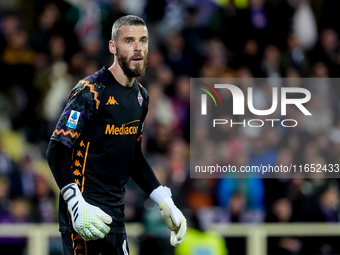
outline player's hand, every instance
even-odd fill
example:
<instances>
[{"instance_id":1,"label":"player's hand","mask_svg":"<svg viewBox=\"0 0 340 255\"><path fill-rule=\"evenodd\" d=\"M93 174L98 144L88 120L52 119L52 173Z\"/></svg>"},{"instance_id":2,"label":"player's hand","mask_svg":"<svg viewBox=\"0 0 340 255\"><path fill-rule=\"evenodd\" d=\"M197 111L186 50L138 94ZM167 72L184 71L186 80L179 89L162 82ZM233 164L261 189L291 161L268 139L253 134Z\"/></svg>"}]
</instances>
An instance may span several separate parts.
<instances>
[{"instance_id":1,"label":"player's hand","mask_svg":"<svg viewBox=\"0 0 340 255\"><path fill-rule=\"evenodd\" d=\"M109 233L110 229L106 224L110 224L112 222L112 218L98 207L91 205L85 201L78 187L75 183L66 185L61 191L61 194L66 202L68 206L68 210L71 216L72 222L73 227L78 234L86 241L93 240L100 238L104 238L105 235Z\"/></svg>"},{"instance_id":2,"label":"player's hand","mask_svg":"<svg viewBox=\"0 0 340 255\"><path fill-rule=\"evenodd\" d=\"M175 247L182 243L186 234L187 227L187 223L185 218L180 210L175 206L171 197L166 197L161 203L159 207L161 211L161 213L163 220L171 231L171 235L170 240L171 245Z\"/></svg>"},{"instance_id":3,"label":"player's hand","mask_svg":"<svg viewBox=\"0 0 340 255\"><path fill-rule=\"evenodd\" d=\"M150 196L159 206L161 213L162 218L165 223L171 231L171 235L170 240L171 245L175 247L182 243L186 234L187 227L187 223L185 218L182 213L175 205L171 197L171 190L167 187L159 186L158 188L154 189Z\"/></svg>"}]
</instances>

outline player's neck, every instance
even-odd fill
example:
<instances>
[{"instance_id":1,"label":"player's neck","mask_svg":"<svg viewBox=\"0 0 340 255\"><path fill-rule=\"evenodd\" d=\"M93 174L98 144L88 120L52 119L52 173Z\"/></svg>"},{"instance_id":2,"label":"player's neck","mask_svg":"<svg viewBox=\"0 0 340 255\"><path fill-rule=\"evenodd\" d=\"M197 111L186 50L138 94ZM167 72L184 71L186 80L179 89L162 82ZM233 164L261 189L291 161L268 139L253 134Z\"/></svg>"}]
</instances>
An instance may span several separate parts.
<instances>
[{"instance_id":1,"label":"player's neck","mask_svg":"<svg viewBox=\"0 0 340 255\"><path fill-rule=\"evenodd\" d=\"M126 87L131 87L133 84L135 80L135 77L127 77L121 67L119 66L118 61L115 61L109 68L110 71L118 82L122 85Z\"/></svg>"}]
</instances>

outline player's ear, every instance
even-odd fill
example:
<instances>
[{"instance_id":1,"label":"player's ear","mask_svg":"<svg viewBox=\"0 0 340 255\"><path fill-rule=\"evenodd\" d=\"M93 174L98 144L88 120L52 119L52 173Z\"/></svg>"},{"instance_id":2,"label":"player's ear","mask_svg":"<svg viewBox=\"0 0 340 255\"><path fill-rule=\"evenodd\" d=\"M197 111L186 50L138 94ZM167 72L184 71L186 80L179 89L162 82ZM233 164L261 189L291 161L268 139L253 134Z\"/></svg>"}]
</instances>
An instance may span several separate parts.
<instances>
[{"instance_id":1,"label":"player's ear","mask_svg":"<svg viewBox=\"0 0 340 255\"><path fill-rule=\"evenodd\" d=\"M112 40L110 40L109 43L109 50L112 54L116 54L116 46L114 41Z\"/></svg>"}]
</instances>

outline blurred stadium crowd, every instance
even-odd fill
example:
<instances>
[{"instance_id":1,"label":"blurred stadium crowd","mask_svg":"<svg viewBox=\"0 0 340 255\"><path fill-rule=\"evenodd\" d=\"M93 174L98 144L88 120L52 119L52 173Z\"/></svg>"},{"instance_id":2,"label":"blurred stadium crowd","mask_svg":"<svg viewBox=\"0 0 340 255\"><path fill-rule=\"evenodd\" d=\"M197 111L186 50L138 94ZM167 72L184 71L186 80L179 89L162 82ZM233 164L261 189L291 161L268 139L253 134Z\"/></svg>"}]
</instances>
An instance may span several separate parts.
<instances>
[{"instance_id":1,"label":"blurred stadium crowd","mask_svg":"<svg viewBox=\"0 0 340 255\"><path fill-rule=\"evenodd\" d=\"M340 70L340 23L338 17L340 1L336 0L131 0L78 0L14 0L0 2L0 223L41 222L57 222L56 210L58 191L44 159L44 154L50 137L70 91L78 80L111 63L112 57L108 51L111 27L115 19L126 14L134 14L143 17L148 25L150 36L149 60L146 75L138 79L147 89L150 95L150 108L144 133L144 151L162 184L172 188L174 200L184 211L197 216L200 225L205 229L212 223L309 222L339 222L340 217L339 196L339 180L319 177L284 179L190 179L189 174L190 108L190 77L215 77L324 78L322 83L309 87L315 97L308 107L313 109L313 115L318 116L319 124L308 123L288 133L278 128L267 130L245 145L242 133L234 129L227 142L229 163L235 164L254 164L265 162L273 164L308 163L340 163L340 88L327 79L338 77ZM155 206L132 181L128 184L125 202L127 222L142 222L147 231L141 242L141 251L145 254L172 254L164 248L169 246L164 225ZM308 238L274 238L268 250L273 254L340 254L340 243L331 238L312 240ZM242 254L244 249L238 240L227 241L230 254ZM257 96L259 102L266 103L268 86L258 87ZM155 244L155 237L160 241Z\"/></svg>"}]
</instances>

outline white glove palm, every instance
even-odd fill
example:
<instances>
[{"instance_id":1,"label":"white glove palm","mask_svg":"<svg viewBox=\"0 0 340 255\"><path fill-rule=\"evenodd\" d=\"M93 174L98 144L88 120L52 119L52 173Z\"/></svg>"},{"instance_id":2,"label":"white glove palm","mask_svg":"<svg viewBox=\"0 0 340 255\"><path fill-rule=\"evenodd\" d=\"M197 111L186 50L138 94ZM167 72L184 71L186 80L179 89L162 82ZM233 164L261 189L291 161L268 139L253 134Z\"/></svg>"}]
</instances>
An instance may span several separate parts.
<instances>
[{"instance_id":1,"label":"white glove palm","mask_svg":"<svg viewBox=\"0 0 340 255\"><path fill-rule=\"evenodd\" d=\"M173 201L170 197L166 197L161 203L159 207L161 211L161 213L163 220L171 231L171 235L170 240L171 245L175 247L182 243L184 239L186 233L187 227L187 223L185 218L180 210L174 205Z\"/></svg>"},{"instance_id":2,"label":"white glove palm","mask_svg":"<svg viewBox=\"0 0 340 255\"><path fill-rule=\"evenodd\" d=\"M78 187L74 182L64 187L61 191L61 193L68 206L68 210L71 216L73 228L74 228L76 232L80 234L82 238L86 241L91 240L95 240L99 238L103 238L108 233L110 229L105 223L109 224L112 222L112 218L98 207L91 205L85 201Z\"/></svg>"},{"instance_id":3,"label":"white glove palm","mask_svg":"<svg viewBox=\"0 0 340 255\"><path fill-rule=\"evenodd\" d=\"M185 218L180 210L176 207L171 198L171 192L169 188L160 186L154 190L149 196L158 204L161 211L161 215L163 220L168 227L171 231L171 235L170 240L171 245L175 247L182 243L186 234L187 227L187 223Z\"/></svg>"}]
</instances>

